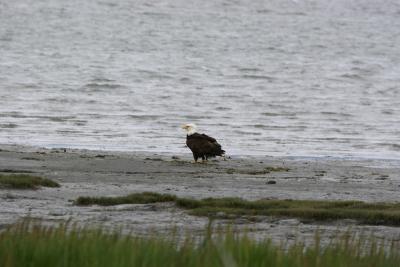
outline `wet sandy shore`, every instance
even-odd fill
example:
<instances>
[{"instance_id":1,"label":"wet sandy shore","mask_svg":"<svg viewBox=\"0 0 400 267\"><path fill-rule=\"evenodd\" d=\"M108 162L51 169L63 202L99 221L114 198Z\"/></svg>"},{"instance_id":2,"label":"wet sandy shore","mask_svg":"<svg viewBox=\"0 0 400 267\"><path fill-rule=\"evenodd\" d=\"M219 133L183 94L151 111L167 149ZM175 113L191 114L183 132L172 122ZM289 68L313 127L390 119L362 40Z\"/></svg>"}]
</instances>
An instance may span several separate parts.
<instances>
[{"instance_id":1,"label":"wet sandy shore","mask_svg":"<svg viewBox=\"0 0 400 267\"><path fill-rule=\"evenodd\" d=\"M49 223L70 220L79 224L100 225L104 227L120 227L138 234L145 234L157 232L170 232L172 228L184 232L201 233L209 222L207 218L191 216L169 203L141 205L122 205L110 207L79 207L71 202L80 196L116 196L145 191L174 194L180 196L197 198L234 196L249 199L271 198L276 199L326 199L359 200L371 202L395 202L399 200L400 180L400 167L396 161L370 160L353 160L324 158L233 157L227 160L212 161L206 164L192 164L190 155L178 155L139 153L126 153L78 150L48 149L29 147L2 145L0 149L0 173L29 173L53 179L61 183L61 188L44 188L37 190L18 190L0 189L0 228L26 217L37 218ZM270 237L275 240L291 240L297 238L312 239L317 228L327 237L334 236L337 232L349 229L371 233L378 237L400 240L400 228L395 227L358 225L352 221L340 221L319 223L303 222L296 219L279 219L266 217L257 222L250 222L244 219L238 219L233 222L241 229L246 228L254 238ZM269 167L287 167L289 171L267 171ZM232 223L223 220L214 222L218 224Z\"/></svg>"}]
</instances>

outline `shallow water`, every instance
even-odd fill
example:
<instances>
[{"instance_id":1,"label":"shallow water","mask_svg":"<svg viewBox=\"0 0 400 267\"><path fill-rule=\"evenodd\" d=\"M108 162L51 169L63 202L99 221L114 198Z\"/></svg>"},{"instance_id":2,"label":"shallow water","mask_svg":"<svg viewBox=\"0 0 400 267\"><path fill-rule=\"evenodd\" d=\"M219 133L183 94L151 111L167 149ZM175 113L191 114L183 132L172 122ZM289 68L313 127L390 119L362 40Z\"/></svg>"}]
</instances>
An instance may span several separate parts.
<instances>
[{"instance_id":1,"label":"shallow water","mask_svg":"<svg viewBox=\"0 0 400 267\"><path fill-rule=\"evenodd\" d=\"M201 130L217 138L229 154L254 154L305 156L342 156L381 158L400 158L400 2L393 0L338 0L210 1L176 0L100 1L22 0L10 1L0 0L0 143L12 143L53 147L66 147L113 150L133 150L182 153L188 150L184 147L185 135L179 127L182 123L193 122L199 125Z\"/></svg>"}]
</instances>

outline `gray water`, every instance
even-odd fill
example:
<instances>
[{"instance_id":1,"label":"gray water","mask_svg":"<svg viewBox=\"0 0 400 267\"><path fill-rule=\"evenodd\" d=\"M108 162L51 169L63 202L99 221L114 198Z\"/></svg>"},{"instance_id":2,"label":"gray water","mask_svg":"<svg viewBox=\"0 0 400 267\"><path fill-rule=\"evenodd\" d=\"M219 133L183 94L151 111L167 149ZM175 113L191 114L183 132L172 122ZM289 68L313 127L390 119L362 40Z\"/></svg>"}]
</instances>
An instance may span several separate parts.
<instances>
[{"instance_id":1,"label":"gray water","mask_svg":"<svg viewBox=\"0 0 400 267\"><path fill-rule=\"evenodd\" d=\"M400 158L400 0L234 0L230 1L204 0L68 0L0 0L0 143L42 146L134 151L151 151L181 153L189 151L184 146L185 134L178 126L190 122L199 124L200 131L216 137L229 154L252 155L327 156L383 158Z\"/></svg>"}]
</instances>

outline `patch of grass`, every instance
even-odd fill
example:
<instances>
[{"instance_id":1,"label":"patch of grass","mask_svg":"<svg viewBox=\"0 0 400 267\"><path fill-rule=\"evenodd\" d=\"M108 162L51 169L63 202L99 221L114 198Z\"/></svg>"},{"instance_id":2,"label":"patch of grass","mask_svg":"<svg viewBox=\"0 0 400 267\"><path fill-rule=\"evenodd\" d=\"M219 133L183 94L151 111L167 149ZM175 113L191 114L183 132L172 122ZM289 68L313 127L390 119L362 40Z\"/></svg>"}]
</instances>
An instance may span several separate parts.
<instances>
[{"instance_id":1,"label":"patch of grass","mask_svg":"<svg viewBox=\"0 0 400 267\"><path fill-rule=\"evenodd\" d=\"M79 197L75 202L76 205L81 205L81 206L98 204L97 205L107 206L125 204L143 204L161 202L170 202L176 200L176 196L167 194L161 194L149 192L144 192L142 193L136 193L125 196L119 197Z\"/></svg>"},{"instance_id":2,"label":"patch of grass","mask_svg":"<svg viewBox=\"0 0 400 267\"><path fill-rule=\"evenodd\" d=\"M0 187L6 188L19 189L37 189L41 186L48 187L61 187L58 183L54 181L49 179L36 176L27 175L23 174L14 174L12 175L0 175Z\"/></svg>"},{"instance_id":3,"label":"patch of grass","mask_svg":"<svg viewBox=\"0 0 400 267\"><path fill-rule=\"evenodd\" d=\"M31 171L27 170L23 170L9 169L0 169L0 173L34 173Z\"/></svg>"},{"instance_id":4,"label":"patch of grass","mask_svg":"<svg viewBox=\"0 0 400 267\"><path fill-rule=\"evenodd\" d=\"M328 267L357 267L374 266L397 267L400 261L399 247L395 243L381 242L348 236L338 237L336 241L331 243L324 247L319 245L319 236L315 235L315 246L306 246L299 242L289 245L275 245L268 239L257 241L251 240L245 235L235 234L232 230L228 230L224 233L209 229L206 236L199 242L189 235L180 243L172 238L156 236L146 238L123 235L119 232L107 233L100 230L71 228L64 225L54 228L21 224L0 232L0 266L9 267L45 267L62 266L66 267L85 266L97 267L160 266L214 267L225 266L238 266L311 267L321 266Z\"/></svg>"},{"instance_id":5,"label":"patch of grass","mask_svg":"<svg viewBox=\"0 0 400 267\"><path fill-rule=\"evenodd\" d=\"M353 219L365 224L380 225L400 225L400 203L366 203L359 201L328 201L306 200L265 200L249 201L237 198L224 198L218 199L210 198L201 200L181 199L177 200L177 206L190 209L190 214L201 216L224 218L241 217L264 216L293 217L303 219L319 221L324 221L346 219Z\"/></svg>"},{"instance_id":6,"label":"patch of grass","mask_svg":"<svg viewBox=\"0 0 400 267\"><path fill-rule=\"evenodd\" d=\"M359 201L337 201L315 200L269 200L265 199L253 201L250 201L238 198L208 198L199 200L186 198L179 198L173 195L146 192L144 193L137 193L121 197L101 197L97 198L83 197L78 198L75 202L78 205L89 205L96 204L105 206L123 204L140 204L160 202L175 202L178 207L189 210L190 215L205 216L216 218L228 218L245 217L251 219L255 216L293 217L307 220L324 221L346 219L353 219L365 224L380 225L400 225L400 203L367 203Z\"/></svg>"}]
</instances>

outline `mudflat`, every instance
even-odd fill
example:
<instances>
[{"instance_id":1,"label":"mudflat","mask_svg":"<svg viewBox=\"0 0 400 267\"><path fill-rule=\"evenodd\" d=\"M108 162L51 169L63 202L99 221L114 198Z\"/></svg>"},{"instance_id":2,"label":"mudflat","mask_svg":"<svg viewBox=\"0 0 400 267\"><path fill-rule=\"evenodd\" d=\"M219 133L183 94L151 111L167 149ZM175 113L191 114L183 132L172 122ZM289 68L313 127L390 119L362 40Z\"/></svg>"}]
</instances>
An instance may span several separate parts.
<instances>
[{"instance_id":1,"label":"mudflat","mask_svg":"<svg viewBox=\"0 0 400 267\"><path fill-rule=\"evenodd\" d=\"M139 234L170 233L173 229L184 232L188 231L201 234L209 222L208 218L189 215L186 211L178 208L172 203L138 204L128 204L104 207L94 205L86 207L74 205L73 201L80 196L120 196L138 192L150 192L165 193L198 199L209 197L238 197L251 200L264 199L359 200L369 202L395 202L399 201L400 179L399 161L325 158L263 157L241 156L194 164L190 154L181 155L134 152L130 153L63 149L49 149L8 145L1 145L0 150L0 174L30 174L51 179L59 183L62 187L33 190L0 189L0 228L28 217L50 224L68 220L78 224L117 228ZM245 229L255 238L268 237L278 241L302 238L312 240L317 228L327 237L350 228L354 231L367 232L379 237L400 240L400 227L361 225L351 220L323 222L304 221L294 218L275 218L266 216L254 221L238 218L231 220L216 220L215 224L234 224L240 229Z\"/></svg>"}]
</instances>

